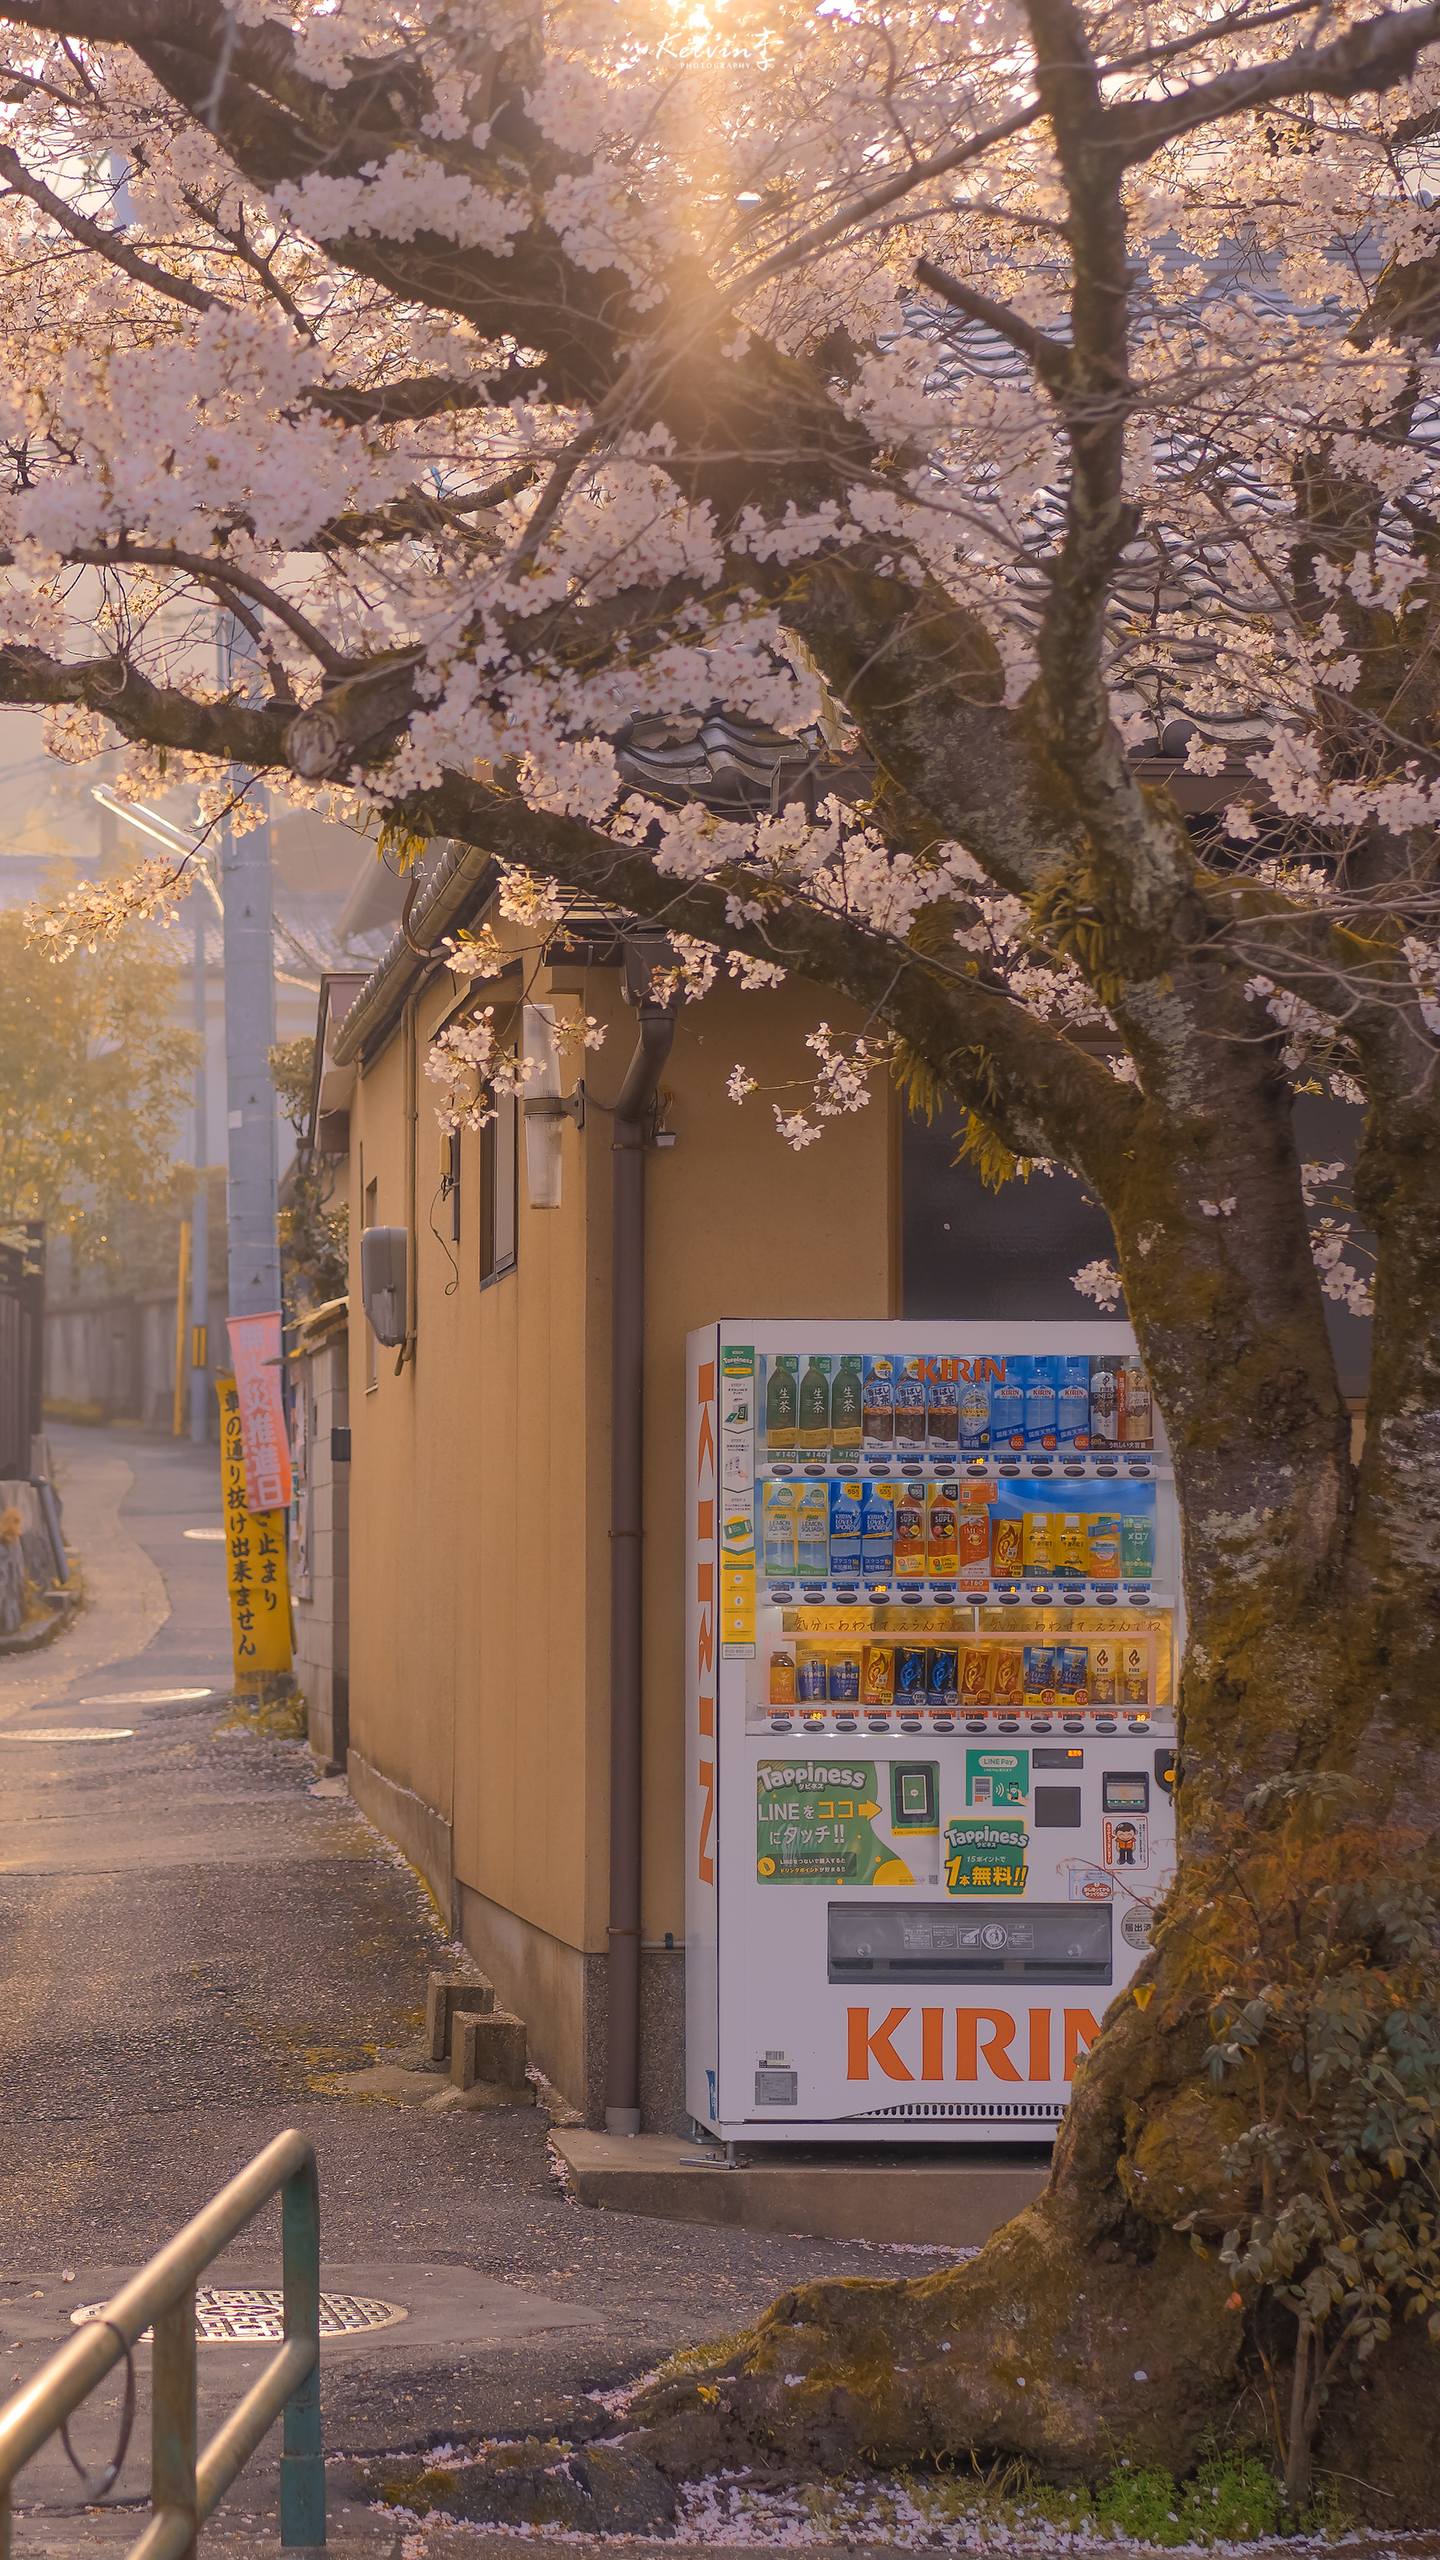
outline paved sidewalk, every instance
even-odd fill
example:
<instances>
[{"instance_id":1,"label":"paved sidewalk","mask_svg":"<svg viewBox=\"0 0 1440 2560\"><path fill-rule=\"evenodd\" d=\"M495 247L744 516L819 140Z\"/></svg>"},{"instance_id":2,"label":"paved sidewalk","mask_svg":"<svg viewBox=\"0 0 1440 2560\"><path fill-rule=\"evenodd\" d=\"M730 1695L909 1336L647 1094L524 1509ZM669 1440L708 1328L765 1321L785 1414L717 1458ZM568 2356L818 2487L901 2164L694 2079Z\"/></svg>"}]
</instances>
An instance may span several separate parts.
<instances>
[{"instance_id":1,"label":"paved sidewalk","mask_svg":"<svg viewBox=\"0 0 1440 2560\"><path fill-rule=\"evenodd\" d=\"M74 2305L103 2298L275 2132L295 2123L319 2152L327 2282L400 2305L408 2318L326 2350L324 2395L329 2448L367 2452L477 2430L560 2422L573 2395L644 2369L675 2345L742 2326L781 2288L812 2273L920 2272L926 2261L860 2245L760 2237L590 2212L570 2202L553 2178L542 2111L439 2116L326 2094L315 2083L417 2045L425 1972L439 1949L435 1914L407 1868L336 1796L312 1794L316 1771L305 1749L215 1731L229 1672L220 1546L184 1535L220 1519L214 1458L187 1448L71 1429L55 1432L71 1537L85 1542L90 1606L40 1657L0 1665L0 2068L6 2138L0 2146L0 2393L31 2372L63 2337ZM69 2472L47 2455L23 2479L37 2549L110 2548L120 2521L74 2518ZM203 2427L253 2379L261 2354L234 2346L201 2348ZM217 2279L263 2284L278 2274L276 2228L268 2221L242 2241ZM273 2454L233 2492L226 2517L273 2514ZM87 2460L107 2459L109 2423L98 2407L78 2427ZM143 2488L146 2454L139 2439L123 2487ZM113 1741L54 1739L77 1729L123 1734Z\"/></svg>"}]
</instances>

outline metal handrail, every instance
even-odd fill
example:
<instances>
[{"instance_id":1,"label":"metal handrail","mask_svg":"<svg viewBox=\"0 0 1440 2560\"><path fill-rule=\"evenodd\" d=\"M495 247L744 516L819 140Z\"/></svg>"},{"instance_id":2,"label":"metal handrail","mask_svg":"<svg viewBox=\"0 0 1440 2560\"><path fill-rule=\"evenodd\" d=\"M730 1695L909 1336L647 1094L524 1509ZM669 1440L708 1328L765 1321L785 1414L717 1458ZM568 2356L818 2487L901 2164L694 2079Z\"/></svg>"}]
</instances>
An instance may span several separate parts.
<instances>
[{"instance_id":1,"label":"metal handrail","mask_svg":"<svg viewBox=\"0 0 1440 2560\"><path fill-rule=\"evenodd\" d=\"M278 2417L283 2414L280 2496L281 2543L287 2547L324 2547L326 2526L319 2390L320 2261L317 2173L312 2145L293 2129L275 2138L0 2409L0 2560L10 2560L12 2490L16 2476L144 2334L153 2327L151 2520L131 2549L130 2560L191 2560L201 2526ZM196 2279L278 2191L282 2199L284 2344L202 2452L197 2448Z\"/></svg>"}]
</instances>

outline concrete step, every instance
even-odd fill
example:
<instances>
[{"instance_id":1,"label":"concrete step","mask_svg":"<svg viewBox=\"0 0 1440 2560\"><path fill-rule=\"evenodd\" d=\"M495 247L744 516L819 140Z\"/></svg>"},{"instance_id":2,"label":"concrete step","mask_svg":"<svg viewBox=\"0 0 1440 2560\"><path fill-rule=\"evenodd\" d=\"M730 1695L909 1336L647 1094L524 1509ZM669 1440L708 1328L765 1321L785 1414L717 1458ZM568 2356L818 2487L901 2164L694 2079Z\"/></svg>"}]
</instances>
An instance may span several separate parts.
<instances>
[{"instance_id":1,"label":"concrete step","mask_svg":"<svg viewBox=\"0 0 1440 2560\"><path fill-rule=\"evenodd\" d=\"M426 2014L428 2048L431 2061L443 2064L451 2055L454 2021L457 2014L493 2012L495 2004L495 1988L482 1978L473 1975L435 1970L428 1976Z\"/></svg>"},{"instance_id":2,"label":"concrete step","mask_svg":"<svg viewBox=\"0 0 1440 2560\"><path fill-rule=\"evenodd\" d=\"M493 2009L488 2012L463 2012L456 2015L451 2040L451 2079L457 2088L468 2091L480 2082L514 2091L517 2104L533 2101L533 2091L526 2077L527 2035L523 2019Z\"/></svg>"}]
</instances>

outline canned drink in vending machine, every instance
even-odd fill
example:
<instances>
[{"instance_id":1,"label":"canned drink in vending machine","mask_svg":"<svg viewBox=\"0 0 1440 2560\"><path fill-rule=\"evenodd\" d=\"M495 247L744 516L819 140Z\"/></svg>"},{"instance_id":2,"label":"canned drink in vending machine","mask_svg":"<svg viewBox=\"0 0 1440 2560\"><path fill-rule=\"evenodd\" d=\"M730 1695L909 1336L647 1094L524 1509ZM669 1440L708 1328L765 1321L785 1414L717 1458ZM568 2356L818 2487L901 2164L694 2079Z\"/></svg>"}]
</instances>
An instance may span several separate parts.
<instances>
[{"instance_id":1,"label":"canned drink in vending machine","mask_svg":"<svg viewBox=\"0 0 1440 2560\"><path fill-rule=\"evenodd\" d=\"M1024 1566L1022 1518L1018 1515L999 1514L994 1517L991 1535L991 1568L994 1578L1002 1580L1019 1576Z\"/></svg>"},{"instance_id":2,"label":"canned drink in vending machine","mask_svg":"<svg viewBox=\"0 0 1440 2560\"><path fill-rule=\"evenodd\" d=\"M1058 1674L1057 1648L1051 1645L1028 1644L1023 1647L1023 1700L1025 1704L1052 1705L1056 1703Z\"/></svg>"},{"instance_id":3,"label":"canned drink in vending machine","mask_svg":"<svg viewBox=\"0 0 1440 2560\"><path fill-rule=\"evenodd\" d=\"M957 1646L952 1642L930 1644L929 1651L927 1697L931 1706L944 1706L956 1704L959 1694L959 1658Z\"/></svg>"},{"instance_id":4,"label":"canned drink in vending machine","mask_svg":"<svg viewBox=\"0 0 1440 2560\"><path fill-rule=\"evenodd\" d=\"M991 1682L991 1701L998 1707L1013 1707L1021 1704L1023 1687L1021 1650L1014 1642L994 1646Z\"/></svg>"},{"instance_id":5,"label":"canned drink in vending machine","mask_svg":"<svg viewBox=\"0 0 1440 2560\"><path fill-rule=\"evenodd\" d=\"M1120 1682L1122 1703L1131 1706L1144 1706L1150 1702L1150 1644L1148 1638L1122 1640L1120 1651Z\"/></svg>"},{"instance_id":6,"label":"canned drink in vending machine","mask_svg":"<svg viewBox=\"0 0 1440 2560\"><path fill-rule=\"evenodd\" d=\"M928 1648L923 1643L899 1642L895 1648L894 1683L897 1704L918 1704L924 1701L928 1686Z\"/></svg>"},{"instance_id":7,"label":"canned drink in vending machine","mask_svg":"<svg viewBox=\"0 0 1440 2560\"><path fill-rule=\"evenodd\" d=\"M855 1704L859 1702L860 1680L860 1664L857 1652L852 1648L847 1647L831 1654L828 1664L827 1694L830 1702L838 1704Z\"/></svg>"},{"instance_id":8,"label":"canned drink in vending machine","mask_svg":"<svg viewBox=\"0 0 1440 2560\"><path fill-rule=\"evenodd\" d=\"M990 1646L982 1643L966 1643L960 1652L960 1703L966 1706L985 1706L992 1702L994 1653Z\"/></svg>"},{"instance_id":9,"label":"canned drink in vending machine","mask_svg":"<svg viewBox=\"0 0 1440 2560\"><path fill-rule=\"evenodd\" d=\"M1080 1643L1061 1644L1057 1649L1057 1692L1060 1700L1067 1703L1084 1704L1088 1694L1088 1659L1086 1646Z\"/></svg>"},{"instance_id":10,"label":"canned drink in vending machine","mask_svg":"<svg viewBox=\"0 0 1440 2560\"><path fill-rule=\"evenodd\" d=\"M877 1641L863 1645L861 1659L861 1702L870 1707L889 1708L895 1701L896 1675L895 1649L890 1643Z\"/></svg>"},{"instance_id":11,"label":"canned drink in vending machine","mask_svg":"<svg viewBox=\"0 0 1440 2560\"><path fill-rule=\"evenodd\" d=\"M795 1705L797 1688L795 1656L788 1649L776 1649L770 1654L769 1671L769 1702L772 1707L790 1708Z\"/></svg>"},{"instance_id":12,"label":"canned drink in vending machine","mask_svg":"<svg viewBox=\"0 0 1440 2560\"><path fill-rule=\"evenodd\" d=\"M802 1643L796 1645L796 1688L798 1702L803 1705L823 1704L827 1697L827 1662L823 1647L816 1642Z\"/></svg>"}]
</instances>

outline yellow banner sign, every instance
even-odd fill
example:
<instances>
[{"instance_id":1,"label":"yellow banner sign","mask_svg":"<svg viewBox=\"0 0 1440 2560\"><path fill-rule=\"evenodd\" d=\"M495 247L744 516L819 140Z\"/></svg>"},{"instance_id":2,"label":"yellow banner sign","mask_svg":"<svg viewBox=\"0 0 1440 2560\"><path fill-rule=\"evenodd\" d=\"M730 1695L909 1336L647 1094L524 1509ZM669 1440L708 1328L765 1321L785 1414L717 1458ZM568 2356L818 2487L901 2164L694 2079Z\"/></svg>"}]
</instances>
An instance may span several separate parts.
<instances>
[{"instance_id":1,"label":"yellow banner sign","mask_svg":"<svg viewBox=\"0 0 1440 2560\"><path fill-rule=\"evenodd\" d=\"M234 1667L237 1687L243 1687L265 1674L289 1673L292 1660L290 1609L286 1554L286 1517L283 1509L252 1513L245 1508L246 1476L239 1395L234 1377L221 1375L216 1381L220 1412L222 1493Z\"/></svg>"}]
</instances>

